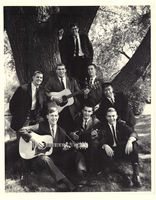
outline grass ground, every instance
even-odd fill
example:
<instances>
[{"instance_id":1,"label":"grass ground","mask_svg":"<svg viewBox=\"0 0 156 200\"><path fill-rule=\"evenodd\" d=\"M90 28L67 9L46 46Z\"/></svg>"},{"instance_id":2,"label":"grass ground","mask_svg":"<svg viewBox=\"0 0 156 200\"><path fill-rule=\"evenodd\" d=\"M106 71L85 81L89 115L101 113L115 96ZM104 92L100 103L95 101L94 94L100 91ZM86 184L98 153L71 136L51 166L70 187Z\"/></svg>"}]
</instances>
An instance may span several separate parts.
<instances>
[{"instance_id":1,"label":"grass ground","mask_svg":"<svg viewBox=\"0 0 156 200\"><path fill-rule=\"evenodd\" d=\"M90 175L89 179L90 179L93 185L88 187L87 185L83 187L78 189L77 191L82 192L110 192L133 191L137 191L135 192L144 191L151 191L151 158L150 154L151 150L151 117L148 113L137 117L137 123L135 128L138 133L140 138L139 143L140 166L140 175L142 180L143 186L140 188L131 187L133 188L125 188L122 182L122 177L118 174L112 172L108 174L103 173L94 175ZM5 188L6 192L53 192L55 188L54 187L54 181L49 175L44 172L39 176L33 173L29 177L29 182L30 184L26 186L22 184L21 179L20 181L20 176L17 169L19 169L18 162L14 162L15 167L10 167L10 164L6 164L6 170L5 174L6 174ZM131 166L127 163L118 163L118 167L125 170L127 174L131 175L132 173ZM70 174L70 177L73 182L76 182L76 178L74 174ZM15 152L11 152L12 156L16 153L16 149Z\"/></svg>"}]
</instances>

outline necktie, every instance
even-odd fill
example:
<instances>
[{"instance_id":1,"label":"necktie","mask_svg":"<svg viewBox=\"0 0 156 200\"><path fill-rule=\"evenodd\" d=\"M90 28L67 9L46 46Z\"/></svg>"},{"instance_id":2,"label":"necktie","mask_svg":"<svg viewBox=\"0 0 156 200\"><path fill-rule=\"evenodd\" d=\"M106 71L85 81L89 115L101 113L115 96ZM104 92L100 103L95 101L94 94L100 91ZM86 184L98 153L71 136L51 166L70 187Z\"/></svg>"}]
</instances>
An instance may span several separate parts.
<instances>
[{"instance_id":1,"label":"necktie","mask_svg":"<svg viewBox=\"0 0 156 200\"><path fill-rule=\"evenodd\" d=\"M65 89L64 82L63 83L63 78L61 78L61 83L62 89Z\"/></svg>"},{"instance_id":2,"label":"necktie","mask_svg":"<svg viewBox=\"0 0 156 200\"><path fill-rule=\"evenodd\" d=\"M86 131L87 127L87 120L85 120L84 123L84 128Z\"/></svg>"},{"instance_id":3,"label":"necktie","mask_svg":"<svg viewBox=\"0 0 156 200\"><path fill-rule=\"evenodd\" d=\"M51 130L51 134L54 139L54 128L52 126Z\"/></svg>"},{"instance_id":4,"label":"necktie","mask_svg":"<svg viewBox=\"0 0 156 200\"><path fill-rule=\"evenodd\" d=\"M75 41L75 51L77 57L79 53L79 51L78 38L76 36Z\"/></svg>"},{"instance_id":5,"label":"necktie","mask_svg":"<svg viewBox=\"0 0 156 200\"><path fill-rule=\"evenodd\" d=\"M115 132L114 126L112 124L112 129L113 139L117 145L117 138Z\"/></svg>"},{"instance_id":6,"label":"necktie","mask_svg":"<svg viewBox=\"0 0 156 200\"><path fill-rule=\"evenodd\" d=\"M39 88L36 87L36 96L35 94L36 98L36 108L39 104Z\"/></svg>"}]
</instances>

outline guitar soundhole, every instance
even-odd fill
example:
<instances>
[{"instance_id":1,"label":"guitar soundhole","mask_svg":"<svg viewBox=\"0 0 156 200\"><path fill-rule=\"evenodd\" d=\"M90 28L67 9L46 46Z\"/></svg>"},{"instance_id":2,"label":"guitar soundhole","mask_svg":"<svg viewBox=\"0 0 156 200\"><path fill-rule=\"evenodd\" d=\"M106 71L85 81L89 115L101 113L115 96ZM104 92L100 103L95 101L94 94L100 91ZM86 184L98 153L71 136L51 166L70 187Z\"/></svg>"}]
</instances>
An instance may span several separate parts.
<instances>
[{"instance_id":1,"label":"guitar soundhole","mask_svg":"<svg viewBox=\"0 0 156 200\"><path fill-rule=\"evenodd\" d=\"M63 105L67 104L68 101L66 96L64 96L66 95L62 96L62 101L64 102L60 103L60 106L65 106Z\"/></svg>"}]
</instances>

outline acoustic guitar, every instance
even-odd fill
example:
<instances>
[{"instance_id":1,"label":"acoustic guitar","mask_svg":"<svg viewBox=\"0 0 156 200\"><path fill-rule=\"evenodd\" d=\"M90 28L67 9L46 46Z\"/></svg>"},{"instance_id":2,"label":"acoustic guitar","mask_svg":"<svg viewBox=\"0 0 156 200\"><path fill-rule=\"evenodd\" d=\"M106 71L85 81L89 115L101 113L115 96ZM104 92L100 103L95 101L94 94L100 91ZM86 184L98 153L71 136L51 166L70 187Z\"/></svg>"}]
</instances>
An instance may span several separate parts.
<instances>
[{"instance_id":1,"label":"acoustic guitar","mask_svg":"<svg viewBox=\"0 0 156 200\"><path fill-rule=\"evenodd\" d=\"M53 139L52 136L48 135L39 135L33 132L30 133L32 133L29 142L27 142L21 137L20 136L19 143L19 152L20 156L24 159L31 159L40 155L51 155L53 151L53 148L62 148L66 145L70 146L68 147L73 147L77 149L87 149L88 147L88 143L84 142L76 143L53 143ZM39 149L37 145L37 143L41 143L45 146L41 149Z\"/></svg>"},{"instance_id":2,"label":"acoustic guitar","mask_svg":"<svg viewBox=\"0 0 156 200\"><path fill-rule=\"evenodd\" d=\"M52 101L53 106L57 107L58 111L61 112L65 107L70 106L73 104L74 104L74 99L73 97L84 92L87 89L91 90L89 91L96 89L100 86L100 84L97 80L93 86L88 86L88 87L78 91L74 93L71 93L70 89L67 89L67 88L59 92L50 92L48 96L53 96L55 100L55 98L57 98L62 99L62 103L58 103L54 101Z\"/></svg>"}]
</instances>

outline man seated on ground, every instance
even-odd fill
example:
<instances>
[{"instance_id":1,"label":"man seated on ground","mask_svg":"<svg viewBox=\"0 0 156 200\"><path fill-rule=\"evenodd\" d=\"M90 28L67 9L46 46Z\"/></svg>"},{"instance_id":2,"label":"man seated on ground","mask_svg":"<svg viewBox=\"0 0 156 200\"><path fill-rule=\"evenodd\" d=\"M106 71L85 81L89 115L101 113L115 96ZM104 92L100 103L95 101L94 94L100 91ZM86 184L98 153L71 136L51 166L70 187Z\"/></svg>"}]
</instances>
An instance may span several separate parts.
<instances>
[{"instance_id":1,"label":"man seated on ground","mask_svg":"<svg viewBox=\"0 0 156 200\"><path fill-rule=\"evenodd\" d=\"M88 143L88 149L84 150L80 150L78 151L82 153L84 159L82 163L82 165L83 171L82 170L81 173L82 179L85 179L83 172L96 172L98 167L98 164L97 159L99 154L98 149L100 137L98 133L98 129L100 124L100 122L93 114L93 107L90 105L85 104L83 107L82 111L82 115L76 117L74 125L75 125L75 131L70 133L71 138L76 141L80 142L84 142Z\"/></svg>"},{"instance_id":2,"label":"man seated on ground","mask_svg":"<svg viewBox=\"0 0 156 200\"><path fill-rule=\"evenodd\" d=\"M44 93L42 89L41 90L41 85L43 81L43 73L39 71L35 71L32 77L32 81L30 83L19 86L13 95L10 101L9 107L12 117L11 124L11 128L16 131L17 131L24 126L31 124L34 124L40 121L41 117L41 112L43 108L44 97Z\"/></svg>"},{"instance_id":3,"label":"man seated on ground","mask_svg":"<svg viewBox=\"0 0 156 200\"><path fill-rule=\"evenodd\" d=\"M57 108L55 107L50 107L46 116L48 118L38 124L32 126L24 127L21 130L21 135L24 139L25 137L26 142L32 141L35 142L35 146L37 147L38 151L42 151L44 147L44 141L37 139L33 136L33 133L34 132L40 135L45 136L51 136L53 144L58 143L64 143L63 148L58 148L53 147L53 151L52 154L48 155L44 154L43 155L39 155L36 157L30 160L27 162L31 162L31 166L32 166L38 171L42 169L48 169L49 172L56 182L56 190L60 191L59 185L61 184L65 184L66 188L66 190L70 191L74 191L75 187L66 177L60 170L60 166L64 166L67 164L66 160L66 156L70 147L66 142L68 138L65 132L57 123L59 118L59 114ZM28 134L27 130L32 131L32 133ZM49 150L48 148L47 151Z\"/></svg>"},{"instance_id":4,"label":"man seated on ground","mask_svg":"<svg viewBox=\"0 0 156 200\"><path fill-rule=\"evenodd\" d=\"M104 122L107 120L105 119L106 113L109 107L112 107L116 109L118 115L118 119L122 121L134 129L135 124L136 122L135 117L132 110L130 106L127 98L123 93L119 92L118 93L114 92L114 91L113 87L111 83L104 83L103 86L103 94L99 109L97 112L97 117L101 120L99 121Z\"/></svg>"},{"instance_id":5,"label":"man seated on ground","mask_svg":"<svg viewBox=\"0 0 156 200\"><path fill-rule=\"evenodd\" d=\"M102 126L103 137L101 140L101 149L102 147L101 155L104 162L103 161L104 166L110 169L113 168L114 164L113 162L119 159L126 159L130 161L132 165L133 170L133 174L132 181L131 181L130 177L124 174L125 179L123 184L126 186L131 186L132 184L135 186L139 187L141 186L141 182L139 174L139 162L137 148L137 142L136 142L138 138L137 133L133 131L133 129L128 126L124 123L120 121L117 120L118 116L116 110L113 108L109 108L106 113L106 118L107 122Z\"/></svg>"}]
</instances>

